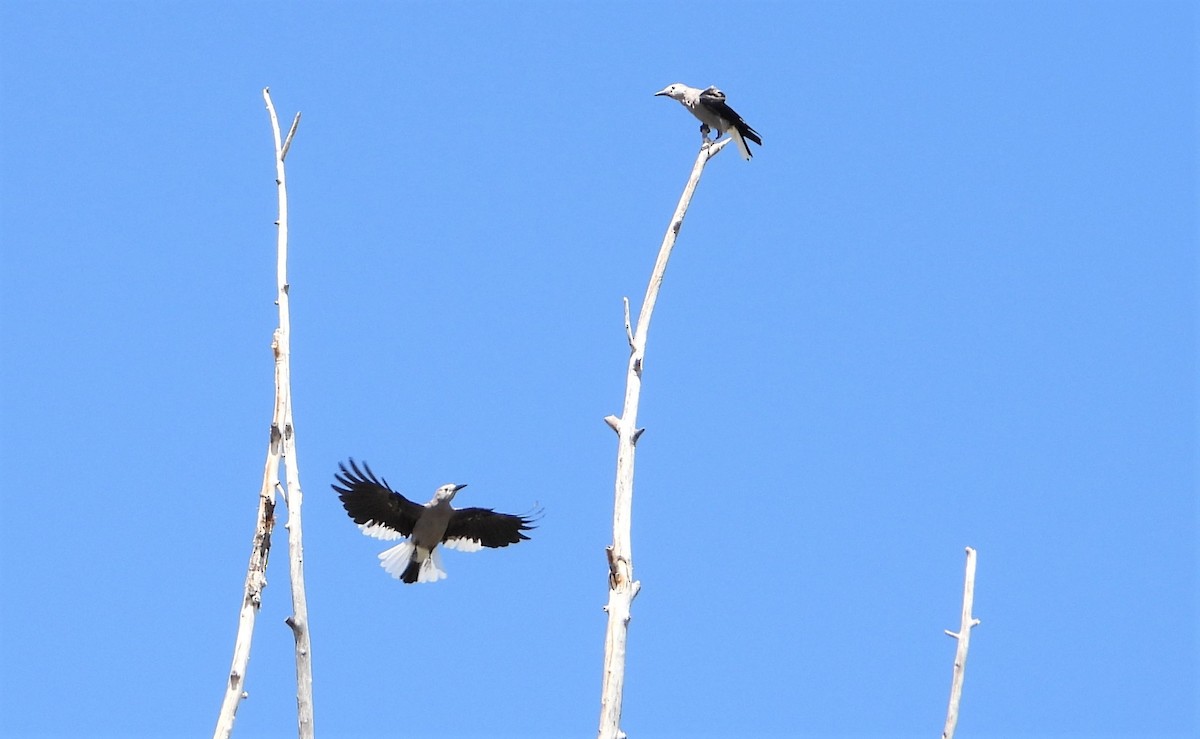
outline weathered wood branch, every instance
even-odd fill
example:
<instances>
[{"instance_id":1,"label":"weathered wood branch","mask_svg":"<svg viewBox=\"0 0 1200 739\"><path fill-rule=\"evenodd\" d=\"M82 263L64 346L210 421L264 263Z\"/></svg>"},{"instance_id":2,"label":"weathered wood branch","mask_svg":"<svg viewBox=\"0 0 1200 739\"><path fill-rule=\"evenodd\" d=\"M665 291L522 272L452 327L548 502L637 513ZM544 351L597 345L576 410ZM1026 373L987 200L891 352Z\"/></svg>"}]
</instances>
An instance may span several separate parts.
<instances>
[{"instance_id":1,"label":"weathered wood branch","mask_svg":"<svg viewBox=\"0 0 1200 739\"><path fill-rule=\"evenodd\" d=\"M266 582L266 569L275 519L276 490L284 491L288 514L290 576L294 614L285 621L291 627L296 643L297 695L299 736L303 739L313 738L311 653L303 575L302 531L300 513L302 498L296 456L290 382L290 306L286 267L287 257L287 200L284 161L301 117L297 113L285 142L281 138L277 116L267 88L263 95L270 117L275 144L276 178L279 207L277 238L277 305L279 309L279 325L274 331L272 345L274 360L275 396L268 449L259 499L258 515L229 679L214 735L216 739L231 737L238 707L247 694L244 687L255 623ZM278 475L281 461L285 464L287 487L281 485Z\"/></svg>"},{"instance_id":2,"label":"weathered wood branch","mask_svg":"<svg viewBox=\"0 0 1200 739\"><path fill-rule=\"evenodd\" d=\"M942 735L943 739L952 739L957 724L965 674L965 668L972 628L982 622L972 615L976 565L976 551L968 546L966 550L966 565L963 601L959 632L945 630L946 634L956 639L958 643L955 657L951 690L946 721Z\"/></svg>"},{"instance_id":3,"label":"weathered wood branch","mask_svg":"<svg viewBox=\"0 0 1200 739\"><path fill-rule=\"evenodd\" d=\"M621 416L606 416L605 422L618 433L617 467L614 493L613 544L606 549L609 591L608 601L605 610L608 615L606 634L600 719L598 736L602 739L617 739L625 735L620 728L625 672L626 647L632 602L642 585L634 579L631 546L631 516L636 442L644 430L636 427L648 330L661 285L675 241L706 162L732 140L726 139L718 143L702 146L662 242L639 313L635 332L631 330L629 303L625 298L624 323L630 348L625 398Z\"/></svg>"},{"instance_id":4,"label":"weathered wood branch","mask_svg":"<svg viewBox=\"0 0 1200 739\"><path fill-rule=\"evenodd\" d=\"M277 233L277 301L279 308L279 355L277 392L283 397L282 438L282 457L285 473L289 562L289 576L291 588L293 613L286 621L294 636L297 689L298 734L301 739L310 739L314 736L312 686L311 653L303 563L302 516L302 495L297 458L290 378L290 286L287 277L288 235L288 203L284 162L300 121L300 113L296 114L286 138L282 141L277 115L268 89L264 87L263 96L270 118L275 145L276 173L279 214Z\"/></svg>"}]
</instances>

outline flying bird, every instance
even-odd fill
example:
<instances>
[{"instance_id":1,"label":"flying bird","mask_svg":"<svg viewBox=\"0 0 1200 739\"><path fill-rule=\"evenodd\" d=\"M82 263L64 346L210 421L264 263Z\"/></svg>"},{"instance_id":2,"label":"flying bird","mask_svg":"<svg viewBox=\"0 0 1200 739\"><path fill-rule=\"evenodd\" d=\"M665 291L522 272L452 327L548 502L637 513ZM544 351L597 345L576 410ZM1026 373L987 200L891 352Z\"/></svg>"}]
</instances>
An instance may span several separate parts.
<instances>
[{"instance_id":1,"label":"flying bird","mask_svg":"<svg viewBox=\"0 0 1200 739\"><path fill-rule=\"evenodd\" d=\"M745 139L762 146L761 136L743 120L726 102L726 96L722 91L712 86L702 90L679 83L675 83L654 94L658 96L666 96L678 101L686 107L702 124L700 128L704 142L708 143L708 134L710 130L716 130L716 139L728 131L745 160L750 160L752 156Z\"/></svg>"},{"instance_id":2,"label":"flying bird","mask_svg":"<svg viewBox=\"0 0 1200 739\"><path fill-rule=\"evenodd\" d=\"M435 582L446 577L437 548L440 543L448 548L471 552L485 547L494 548L505 547L529 538L523 532L533 529L532 518L500 513L490 509L476 507L460 509L452 508L451 501L466 484L447 484L438 488L432 500L423 505L415 503L390 488L385 479L376 477L364 461L361 467L351 458L348 467L341 463L332 488L338 495L346 511L365 535L384 540L407 539L382 553L378 556L385 571L406 583Z\"/></svg>"}]
</instances>

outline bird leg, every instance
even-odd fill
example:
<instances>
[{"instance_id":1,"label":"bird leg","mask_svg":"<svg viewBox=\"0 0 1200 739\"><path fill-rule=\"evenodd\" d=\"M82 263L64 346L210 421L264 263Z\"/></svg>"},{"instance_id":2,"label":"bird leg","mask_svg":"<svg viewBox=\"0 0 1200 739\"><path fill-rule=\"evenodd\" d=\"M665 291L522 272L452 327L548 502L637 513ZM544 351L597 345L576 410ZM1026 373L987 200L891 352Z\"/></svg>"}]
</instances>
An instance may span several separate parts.
<instances>
[{"instance_id":1,"label":"bird leg","mask_svg":"<svg viewBox=\"0 0 1200 739\"><path fill-rule=\"evenodd\" d=\"M709 145L709 140L708 136L711 129L707 123L702 123L700 127L700 131L702 135L702 145Z\"/></svg>"}]
</instances>

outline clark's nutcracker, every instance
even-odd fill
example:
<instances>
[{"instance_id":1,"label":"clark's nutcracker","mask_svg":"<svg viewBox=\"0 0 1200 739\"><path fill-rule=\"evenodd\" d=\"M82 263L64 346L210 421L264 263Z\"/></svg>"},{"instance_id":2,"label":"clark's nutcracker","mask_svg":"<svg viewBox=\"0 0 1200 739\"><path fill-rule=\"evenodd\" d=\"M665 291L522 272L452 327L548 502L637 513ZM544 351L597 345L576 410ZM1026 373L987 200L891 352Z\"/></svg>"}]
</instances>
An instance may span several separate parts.
<instances>
[{"instance_id":1,"label":"clark's nutcracker","mask_svg":"<svg viewBox=\"0 0 1200 739\"><path fill-rule=\"evenodd\" d=\"M745 140L748 139L761 146L762 142L760 135L752 128L731 108L726 103L726 96L722 91L712 86L702 90L679 83L675 83L654 94L658 96L667 96L680 102L702 122L700 129L705 142L707 143L710 129L715 129L717 139L728 131L745 160L750 160L752 155Z\"/></svg>"},{"instance_id":2,"label":"clark's nutcracker","mask_svg":"<svg viewBox=\"0 0 1200 739\"><path fill-rule=\"evenodd\" d=\"M407 537L406 541L380 554L381 566L391 575L407 583L436 581L446 577L437 548L439 544L462 551L477 551L483 547L504 547L529 538L523 532L534 528L531 518L499 513L483 508L454 509L449 503L466 484L449 484L439 487L433 499L422 506L411 501L388 487L386 480L376 477L364 461L361 470L352 458L348 467L340 463L333 490L337 492L347 512L365 535L385 540Z\"/></svg>"}]
</instances>

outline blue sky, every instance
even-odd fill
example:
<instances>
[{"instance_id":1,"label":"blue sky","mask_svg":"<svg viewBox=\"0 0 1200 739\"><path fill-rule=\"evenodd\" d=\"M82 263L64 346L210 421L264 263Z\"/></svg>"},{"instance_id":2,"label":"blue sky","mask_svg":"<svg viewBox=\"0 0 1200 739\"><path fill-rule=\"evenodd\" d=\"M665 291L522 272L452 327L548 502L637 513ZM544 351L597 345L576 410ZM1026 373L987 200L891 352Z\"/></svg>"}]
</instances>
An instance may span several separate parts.
<instances>
[{"instance_id":1,"label":"blue sky","mask_svg":"<svg viewBox=\"0 0 1200 739\"><path fill-rule=\"evenodd\" d=\"M513 3L15 3L0 5L0 735L28 737L200 737L212 732L230 659L271 412L275 194L270 131L260 92L269 84L282 117L304 116L289 158L294 390L319 736L568 737L594 734L598 711L616 438L601 419L620 410L626 358L620 298L638 301L698 144L696 123L679 105L651 94L671 82L719 86L765 141L750 164L725 151L709 164L680 236L649 335L634 508L634 568L644 587L633 608L623 728L642 737L936 736L945 715L966 545L979 550L976 614L959 737L1184 737L1200 732L1197 461L1197 6L1185 2ZM339 459L359 457L421 502L445 481L470 483L457 503L546 513L532 541L505 550L446 554L447 581L403 587L376 566L383 543L360 536L328 488ZM284 537L279 529L236 736L281 738L294 732L294 684Z\"/></svg>"}]
</instances>

